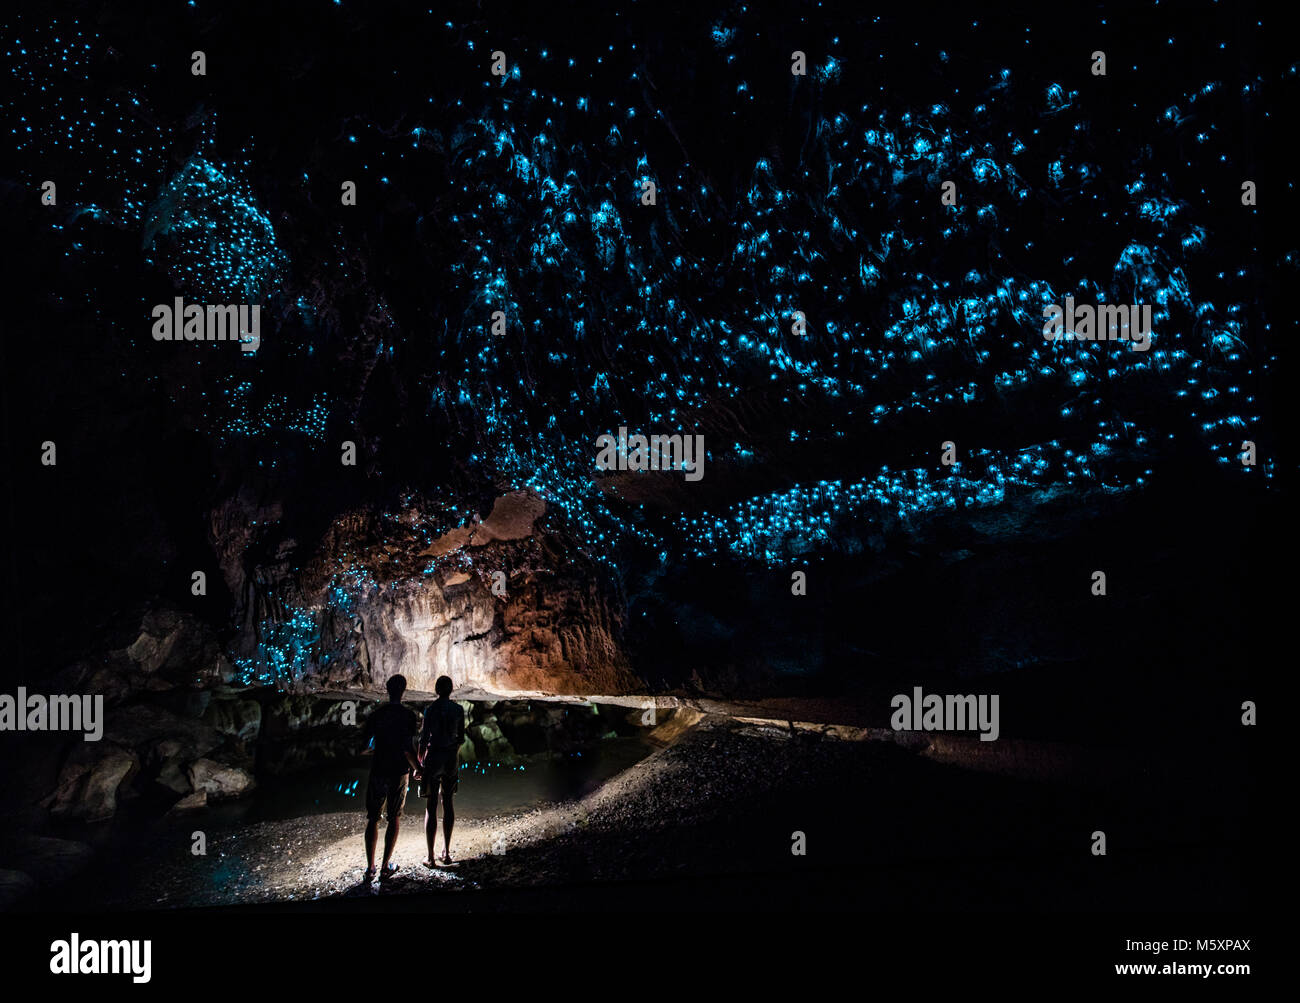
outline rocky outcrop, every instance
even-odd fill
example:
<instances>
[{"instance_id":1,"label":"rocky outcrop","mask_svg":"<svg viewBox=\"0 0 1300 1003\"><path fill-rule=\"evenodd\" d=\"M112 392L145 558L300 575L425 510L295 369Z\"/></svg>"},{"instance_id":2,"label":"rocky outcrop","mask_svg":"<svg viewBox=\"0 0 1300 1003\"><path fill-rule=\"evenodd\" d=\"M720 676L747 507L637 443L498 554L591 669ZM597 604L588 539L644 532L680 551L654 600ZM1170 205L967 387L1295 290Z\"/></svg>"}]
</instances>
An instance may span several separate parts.
<instances>
[{"instance_id":1,"label":"rocky outcrop","mask_svg":"<svg viewBox=\"0 0 1300 1003\"><path fill-rule=\"evenodd\" d=\"M187 772L190 786L194 792L206 795L206 801L215 801L239 796L249 792L255 785L255 780L248 772L237 766L206 758L201 758L190 765Z\"/></svg>"},{"instance_id":2,"label":"rocky outcrop","mask_svg":"<svg viewBox=\"0 0 1300 1003\"><path fill-rule=\"evenodd\" d=\"M622 693L639 687L617 640L617 616L592 582L536 573L508 578L505 598L493 596L488 585L475 577L460 585L419 584L375 593L357 604L366 681L377 686L394 673L405 675L411 688L431 691L438 675L450 675L457 687L472 686L494 693L534 692L555 694Z\"/></svg>"},{"instance_id":3,"label":"rocky outcrop","mask_svg":"<svg viewBox=\"0 0 1300 1003\"><path fill-rule=\"evenodd\" d=\"M241 626L229 649L242 682L274 685L293 692L381 688L387 677L402 673L413 690L432 691L436 677L449 674L456 685L504 695L515 693L582 694L631 692L643 688L623 651L623 599L612 585L547 526L545 502L532 492L514 491L495 498L488 515L432 533L433 518L415 501L396 513L359 509L338 514L309 549L294 535L274 536L281 514L235 498L213 513L212 530L230 591L243 598L236 619ZM145 645L151 662L164 656ZM260 559L250 568L247 557L255 552Z\"/></svg>"},{"instance_id":4,"label":"rocky outcrop","mask_svg":"<svg viewBox=\"0 0 1300 1003\"><path fill-rule=\"evenodd\" d=\"M185 795L191 791L193 787L185 771L183 743L175 740L163 740L154 747L154 754L160 760L156 765L156 779L158 783L179 795Z\"/></svg>"},{"instance_id":5,"label":"rocky outcrop","mask_svg":"<svg viewBox=\"0 0 1300 1003\"><path fill-rule=\"evenodd\" d=\"M169 814L184 814L205 808L209 802L206 790L200 790L184 796L169 809Z\"/></svg>"},{"instance_id":6,"label":"rocky outcrop","mask_svg":"<svg viewBox=\"0 0 1300 1003\"><path fill-rule=\"evenodd\" d=\"M139 637L124 650L134 668L147 677L155 677L169 683L187 685L211 685L227 681L233 676L233 668L212 631L187 614L162 608L148 611L144 616Z\"/></svg>"},{"instance_id":7,"label":"rocky outcrop","mask_svg":"<svg viewBox=\"0 0 1300 1003\"><path fill-rule=\"evenodd\" d=\"M45 803L54 818L93 822L110 818L117 812L119 791L126 780L139 770L139 758L133 753L113 744L103 746L84 744L75 747L61 771L56 789Z\"/></svg>"},{"instance_id":8,"label":"rocky outcrop","mask_svg":"<svg viewBox=\"0 0 1300 1003\"><path fill-rule=\"evenodd\" d=\"M223 699L214 699L205 710L202 719L205 724L222 734L246 743L254 743L260 734L262 722L262 706L257 700L237 697L230 697Z\"/></svg>"},{"instance_id":9,"label":"rocky outcrop","mask_svg":"<svg viewBox=\"0 0 1300 1003\"><path fill-rule=\"evenodd\" d=\"M224 741L220 733L198 720L176 714L160 706L151 704L134 704L116 709L108 714L104 737L106 741L125 747L145 751L155 751L160 742L176 743L176 754L193 759L219 746Z\"/></svg>"},{"instance_id":10,"label":"rocky outcrop","mask_svg":"<svg viewBox=\"0 0 1300 1003\"><path fill-rule=\"evenodd\" d=\"M73 741L59 771L55 789L42 802L55 819L91 822L112 818L123 800L151 791L172 799L187 796L195 790L195 775L200 776L209 794L236 796L251 788L251 775L233 763L217 772L206 766L218 749L227 748L226 758L237 759L246 755L242 744L196 718L183 716L154 704L142 703L119 706L108 712L103 740L96 742Z\"/></svg>"},{"instance_id":11,"label":"rocky outcrop","mask_svg":"<svg viewBox=\"0 0 1300 1003\"><path fill-rule=\"evenodd\" d=\"M495 763L509 763L515 760L515 751L500 729L495 714L488 713L482 720L471 725L467 730L467 737L471 739L476 751L477 758Z\"/></svg>"}]
</instances>

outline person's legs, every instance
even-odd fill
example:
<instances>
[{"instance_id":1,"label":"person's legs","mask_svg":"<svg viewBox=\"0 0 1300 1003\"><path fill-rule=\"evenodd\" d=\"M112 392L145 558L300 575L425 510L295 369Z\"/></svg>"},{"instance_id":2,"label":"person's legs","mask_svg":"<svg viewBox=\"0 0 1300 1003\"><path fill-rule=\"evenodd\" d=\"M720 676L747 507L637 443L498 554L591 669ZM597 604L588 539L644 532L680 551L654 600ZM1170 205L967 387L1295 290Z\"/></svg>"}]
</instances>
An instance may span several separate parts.
<instances>
[{"instance_id":1,"label":"person's legs","mask_svg":"<svg viewBox=\"0 0 1300 1003\"><path fill-rule=\"evenodd\" d=\"M437 783L436 779L425 781L433 786L427 790L428 795L424 823L424 830L427 847L427 855L425 863L431 866L435 860L435 847L437 828L437 794L436 787Z\"/></svg>"},{"instance_id":2,"label":"person's legs","mask_svg":"<svg viewBox=\"0 0 1300 1003\"><path fill-rule=\"evenodd\" d=\"M454 823L454 816L453 801L454 787L453 778L444 777L442 790L443 800L443 811L444 819L443 823L444 841L444 861L450 861L449 847ZM432 860L433 840L431 836L430 841L430 851Z\"/></svg>"},{"instance_id":3,"label":"person's legs","mask_svg":"<svg viewBox=\"0 0 1300 1003\"><path fill-rule=\"evenodd\" d=\"M391 785L386 805L387 819L388 823L385 835L383 860L381 870L381 874L388 872L391 858L400 828L400 818L405 799L408 777L404 776Z\"/></svg>"},{"instance_id":4,"label":"person's legs","mask_svg":"<svg viewBox=\"0 0 1300 1003\"><path fill-rule=\"evenodd\" d=\"M390 861L400 827L400 815L390 814L385 834L383 861L382 866L384 870L388 869Z\"/></svg>"},{"instance_id":5,"label":"person's legs","mask_svg":"<svg viewBox=\"0 0 1300 1003\"><path fill-rule=\"evenodd\" d=\"M375 869L375 852L377 841L379 816L388 791L383 781L372 776L368 780L366 795L367 824L364 834L364 839L367 862L366 878L371 878Z\"/></svg>"}]
</instances>

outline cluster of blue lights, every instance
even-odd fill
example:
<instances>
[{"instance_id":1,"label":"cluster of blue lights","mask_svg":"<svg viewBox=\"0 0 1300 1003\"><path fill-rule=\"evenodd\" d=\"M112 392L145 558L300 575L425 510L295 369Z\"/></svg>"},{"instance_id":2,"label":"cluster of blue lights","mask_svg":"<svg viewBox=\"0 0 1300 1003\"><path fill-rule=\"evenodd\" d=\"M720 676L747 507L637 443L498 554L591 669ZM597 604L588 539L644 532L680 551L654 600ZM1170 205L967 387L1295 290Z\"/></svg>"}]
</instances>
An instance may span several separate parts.
<instances>
[{"instance_id":1,"label":"cluster of blue lights","mask_svg":"<svg viewBox=\"0 0 1300 1003\"><path fill-rule=\"evenodd\" d=\"M166 184L147 212L146 241L179 290L204 303L260 303L278 287L279 275L286 262L278 244L273 224L258 204L252 191L232 166L212 163L197 154Z\"/></svg>"},{"instance_id":2,"label":"cluster of blue lights","mask_svg":"<svg viewBox=\"0 0 1300 1003\"><path fill-rule=\"evenodd\" d=\"M459 184L438 196L439 215L461 244L437 290L447 387L430 392L428 408L451 428L473 421L472 473L503 490L531 489L591 553L632 541L771 563L836 541L844 524L887 517L912 521L959 507L998 505L1016 493L1069 488L1138 489L1157 474L1159 451L1186 437L1213 463L1267 481L1273 466L1243 467L1235 459L1261 418L1256 394L1271 328L1248 329L1257 276L1242 261L1225 266L1205 222L1210 206L1237 193L1184 190L1183 177L1208 174L1231 150L1215 121L1271 83L1260 75L1232 96L1219 80L1199 83L1174 104L1154 108L1142 145L1120 156L1089 134L1088 97L1057 82L1028 96L1012 93L1009 69L993 72L980 92L910 108L884 91L869 103L841 89L855 68L853 47L835 37L828 51L809 54L807 85L819 88L801 157L752 156L732 196L687 156L641 142L660 112L625 95L643 92L632 60L623 99L554 94L522 82L530 65L566 59L550 49L510 51L508 77L485 79L480 99L456 99L460 121L349 122L339 141L357 152L361 181L417 192L432 168L448 168ZM172 175L167 166L174 139L130 93L101 94L87 68L103 42L80 25L55 21L5 30L0 46L15 93L0 109L31 186L56 173L85 179L63 189L76 223L58 222L73 249L78 225L140 227L149 256L187 297L208 302L263 302L284 284L287 258L242 166L195 153ZM859 433L902 438L921 419L946 428L963 449L959 468L937 467L938 440L894 469L854 456L867 475L815 480L660 524L612 502L595 478L595 437L623 425L682 434L718 426L719 409L761 396L788 416L788 449L848 450ZM203 395L216 436L299 436L320 447L339 404L323 389L294 404L290 394L259 392L260 372L219 375ZM1043 308L1071 296L1078 302L1152 305L1152 346L1043 340ZM240 671L279 679L317 631L302 611L261 629L258 652ZM420 498L420 517L388 514L389 528L429 543L474 516L454 499ZM746 441L738 419L707 439L709 474L770 458L772 442ZM992 450L964 437L966 415L1020 413L1017 447ZM429 335L390 313L380 289L371 319L385 333L377 350L400 368L405 339ZM734 23L713 24L704 47L729 68L751 30L742 5ZM391 570L406 577L473 568L464 551ZM337 578L329 600L344 609L381 583ZM305 326L320 324L327 302L288 292ZM340 286L384 281L349 270L350 251L324 279ZM494 48L487 26L462 29L462 44L485 58ZM1060 238L1040 247L1019 228L1037 213ZM749 105L756 89L735 70L734 91ZM496 310L507 315L507 337L489 334ZM940 204L939 184L953 181L957 204ZM647 182L657 187L656 205L641 204ZM1081 226L1094 252L1079 262Z\"/></svg>"},{"instance_id":3,"label":"cluster of blue lights","mask_svg":"<svg viewBox=\"0 0 1300 1003\"><path fill-rule=\"evenodd\" d=\"M1111 268L1096 275L1078 270L1073 242L1026 250L1042 259L1042 273L1027 272L1004 232L1046 195L1065 206L1059 226L1070 232L1073 207L1113 202L1087 137L1080 94L1056 84L1046 89L1035 117L999 110L1010 73L994 76L985 97L915 109L836 102L843 61L834 54L812 70L826 88L815 127L825 167L777 167L768 156L755 159L744 197L724 206L686 161L656 164L624 125L632 109L543 95L525 106L539 122L487 113L453 140L459 164L497 164L492 183L466 189L470 204L456 214L472 253L456 269L465 331L482 331L489 309L505 309L519 340L483 339L473 348L458 391L487 427L486 446L475 458L496 482L538 491L593 550L644 536L647 527L610 514L607 496L593 486L590 441L634 415L649 428L690 429L718 400L777 390L793 414L840 414L839 427L792 427L792 443L842 439L851 420L900 431L917 415L951 415L959 439L963 408L975 414L1008 401L1059 403L1023 426L1024 444L1000 457L970 442L963 473L936 473L937 444L912 467L844 485L837 502L846 521L886 510L913 518L959 505L997 505L1010 491L1072 486L1139 487L1154 475L1148 454L1178 435L1194 434L1219 464L1231 463L1258 417L1255 368L1271 364L1245 349L1245 274L1207 270L1207 230L1196 219L1208 200L1176 189L1170 174L1155 167L1187 146L1189 122L1165 116L1129 165L1130 213L1100 212L1098 228L1119 241ZM751 525L746 505L676 521L686 547L701 558L726 552L776 561L789 552L775 543L803 522L808 501L827 494L823 481L753 504L782 510ZM1151 303L1155 332L1149 353L1119 344L1043 340L1043 308L1068 296L1085 303ZM939 213L937 179L958 184L958 204L943 207L938 239L981 261L960 276L937 272L933 241L905 221ZM702 261L667 249L696 247L695 232L731 231L729 257ZM568 114L581 111L603 141L575 151L559 140ZM652 213L673 239L646 244L630 236L637 213ZM1181 396L1193 396L1192 426L1156 412ZM529 344L545 337L551 366L538 374ZM755 443L735 442L725 452L733 463L751 460ZM735 42L737 30L719 24L711 40L723 50ZM658 206L640 204L644 181L657 184ZM808 316L805 337L790 333L796 310ZM1208 82L1186 98L1192 104L1217 90ZM867 228L869 218L895 218L898 226ZM700 303L691 292L726 290ZM1028 173L1035 162L1049 164L1043 177ZM1242 475L1273 476L1265 464Z\"/></svg>"},{"instance_id":4,"label":"cluster of blue lights","mask_svg":"<svg viewBox=\"0 0 1300 1003\"><path fill-rule=\"evenodd\" d=\"M176 132L150 115L141 98L121 88L108 88L94 78L93 65L105 57L105 45L99 32L72 18L40 18L24 24L24 16L18 13L0 27L0 73L6 84L0 91L0 125L16 158L20 180L35 191L45 179L59 182L59 203L100 223L138 228L168 170L167 154Z\"/></svg>"},{"instance_id":5,"label":"cluster of blue lights","mask_svg":"<svg viewBox=\"0 0 1300 1003\"><path fill-rule=\"evenodd\" d=\"M826 480L778 493L750 498L722 514L680 519L678 525L692 556L706 558L726 549L737 558L776 564L792 556L832 544L844 544L859 536L865 518L870 526L895 521L907 527L917 518L945 510L960 510L998 505L1014 493L1055 492L1063 487L1123 490L1122 484L1102 482L1094 465L1108 450L1098 444L1086 455L1067 449L1054 440L1005 457L985 450L939 474L923 467L894 472L884 468L873 478L847 482Z\"/></svg>"},{"instance_id":6,"label":"cluster of blue lights","mask_svg":"<svg viewBox=\"0 0 1300 1003\"><path fill-rule=\"evenodd\" d=\"M235 679L240 686L276 686L283 689L300 681L306 668L315 661L314 657L321 640L317 614L311 610L289 610L283 618L268 618L261 622L255 655L235 659Z\"/></svg>"},{"instance_id":7,"label":"cluster of blue lights","mask_svg":"<svg viewBox=\"0 0 1300 1003\"><path fill-rule=\"evenodd\" d=\"M275 394L258 403L254 383L249 378L239 379L232 376L222 380L216 396L221 405L209 416L211 434L222 440L238 436L256 436L274 430L281 434L301 436L315 443L323 442L329 415L329 398L323 391L313 395L306 409L297 407L283 394Z\"/></svg>"}]
</instances>

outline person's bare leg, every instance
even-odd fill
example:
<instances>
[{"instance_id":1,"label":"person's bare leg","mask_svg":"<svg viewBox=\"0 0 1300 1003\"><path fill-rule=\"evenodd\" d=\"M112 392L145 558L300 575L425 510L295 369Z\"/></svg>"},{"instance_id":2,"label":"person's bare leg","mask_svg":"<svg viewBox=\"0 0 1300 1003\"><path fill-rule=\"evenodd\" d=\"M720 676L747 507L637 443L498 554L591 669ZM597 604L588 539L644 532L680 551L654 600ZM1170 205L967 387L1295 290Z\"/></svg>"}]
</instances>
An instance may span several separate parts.
<instances>
[{"instance_id":1,"label":"person's bare leg","mask_svg":"<svg viewBox=\"0 0 1300 1003\"><path fill-rule=\"evenodd\" d=\"M435 846L437 830L437 804L436 799L430 798L427 803L424 822L424 830L427 847L427 857L425 863L432 867L436 860L435 853Z\"/></svg>"},{"instance_id":2,"label":"person's bare leg","mask_svg":"<svg viewBox=\"0 0 1300 1003\"><path fill-rule=\"evenodd\" d=\"M400 828L400 816L396 813L392 813L389 818L388 824L385 834L383 861L381 874L387 871Z\"/></svg>"},{"instance_id":3,"label":"person's bare leg","mask_svg":"<svg viewBox=\"0 0 1300 1003\"><path fill-rule=\"evenodd\" d=\"M368 820L364 836L367 861L367 873L373 873L374 869L374 862L378 831L378 818Z\"/></svg>"},{"instance_id":4,"label":"person's bare leg","mask_svg":"<svg viewBox=\"0 0 1300 1003\"><path fill-rule=\"evenodd\" d=\"M443 825L444 837L444 862L450 862L450 853L449 848L454 822L453 795L450 789L444 789L443 806L444 821ZM430 839L430 851L432 856L433 843Z\"/></svg>"}]
</instances>

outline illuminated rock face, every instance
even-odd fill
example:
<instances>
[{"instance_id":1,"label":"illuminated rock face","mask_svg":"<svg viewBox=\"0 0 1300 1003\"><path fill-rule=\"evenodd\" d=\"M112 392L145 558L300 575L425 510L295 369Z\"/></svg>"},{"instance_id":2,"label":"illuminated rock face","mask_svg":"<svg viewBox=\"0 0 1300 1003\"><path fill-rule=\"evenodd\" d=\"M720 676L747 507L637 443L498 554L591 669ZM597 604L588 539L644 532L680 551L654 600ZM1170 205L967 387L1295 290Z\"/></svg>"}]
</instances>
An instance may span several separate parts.
<instances>
[{"instance_id":1,"label":"illuminated rock face","mask_svg":"<svg viewBox=\"0 0 1300 1003\"><path fill-rule=\"evenodd\" d=\"M488 641L497 615L488 595L475 597L467 586L451 586L445 594L436 586L402 590L399 594L383 593L362 608L363 638L359 657L371 683L380 684L394 673L404 674L413 689L432 691L437 676L449 673L457 684L480 682L492 671L494 660L492 646Z\"/></svg>"},{"instance_id":2,"label":"illuminated rock face","mask_svg":"<svg viewBox=\"0 0 1300 1003\"><path fill-rule=\"evenodd\" d=\"M328 689L381 689L389 676L403 674L412 690L432 691L438 675L450 675L458 688L470 686L493 694L615 695L645 689L631 670L623 649L623 601L588 562L574 560L564 540L547 535L546 506L536 495L513 491L495 499L486 518L474 518L435 536L415 507L392 516L351 511L333 521L298 572L296 541L272 548L272 560L255 561L249 575L247 554L259 551L254 538L267 513L261 508L235 509L228 505L213 514L214 535L232 593L248 597L239 616L243 625L231 644L240 684L271 684L304 691Z\"/></svg>"},{"instance_id":3,"label":"illuminated rock face","mask_svg":"<svg viewBox=\"0 0 1300 1003\"><path fill-rule=\"evenodd\" d=\"M525 692L578 695L627 693L639 688L617 638L621 618L592 583L539 575L528 583L511 583L507 599L496 598L478 579L442 588L433 583L382 591L358 605L362 626L356 659L363 683L378 687L394 673L403 673L412 689L432 691L437 676L449 674L458 688L468 686L503 695Z\"/></svg>"}]
</instances>

